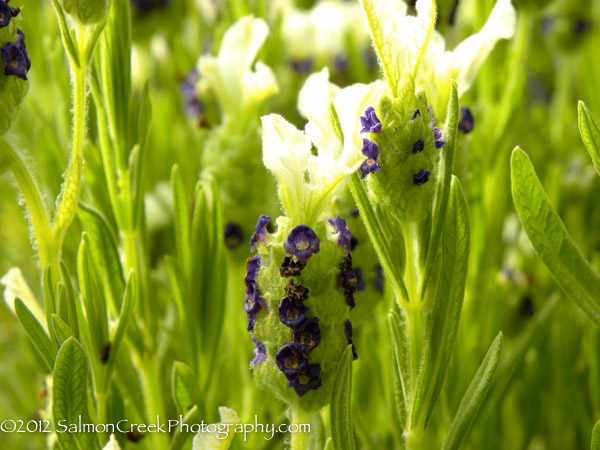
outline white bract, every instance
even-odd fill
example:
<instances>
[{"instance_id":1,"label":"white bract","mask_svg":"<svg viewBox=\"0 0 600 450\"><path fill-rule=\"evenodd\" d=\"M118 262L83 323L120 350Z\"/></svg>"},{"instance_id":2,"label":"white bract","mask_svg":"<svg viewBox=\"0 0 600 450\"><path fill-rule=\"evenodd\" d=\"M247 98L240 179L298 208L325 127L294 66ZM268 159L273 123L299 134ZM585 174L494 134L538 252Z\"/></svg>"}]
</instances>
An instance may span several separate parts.
<instances>
[{"instance_id":1,"label":"white bract","mask_svg":"<svg viewBox=\"0 0 600 450\"><path fill-rule=\"evenodd\" d=\"M192 445L192 450L225 450L229 448L233 439L234 435L235 426L241 423L241 421L235 410L225 407L220 407L219 412L221 420L219 424L212 424L206 427L207 431L197 433L193 440ZM215 431L212 431L213 427Z\"/></svg>"},{"instance_id":2,"label":"white bract","mask_svg":"<svg viewBox=\"0 0 600 450\"><path fill-rule=\"evenodd\" d=\"M256 63L253 71L252 66L260 49L266 40L269 30L264 20L247 16L240 19L231 26L224 35L218 56L205 55L200 58L198 64L198 68L203 78L207 80L217 97L226 116L233 117L247 112L255 108L261 102L278 92L278 84L271 69L267 66L260 62Z\"/></svg>"},{"instance_id":3,"label":"white bract","mask_svg":"<svg viewBox=\"0 0 600 450\"><path fill-rule=\"evenodd\" d=\"M360 116L366 107L375 103L383 89L382 83L374 83L370 85L358 84L342 89L329 82L329 72L327 68L309 77L299 94L298 107L302 115L309 120L303 132L280 116L273 114L263 117L263 163L277 177L279 188L279 196L284 210L293 222L300 222L312 225L316 221L333 194L343 185L349 175L357 169L365 158L361 153L362 141L360 134ZM317 151L315 155L312 151L313 144ZM334 114L330 105L336 110Z\"/></svg>"},{"instance_id":4,"label":"white bract","mask_svg":"<svg viewBox=\"0 0 600 450\"><path fill-rule=\"evenodd\" d=\"M417 0L416 4L417 16L406 16L407 8L406 2L394 0L361 0L373 41L383 72L392 94L396 96L406 87L411 86L435 25L436 13L436 7L435 0Z\"/></svg>"},{"instance_id":5,"label":"white bract","mask_svg":"<svg viewBox=\"0 0 600 450\"><path fill-rule=\"evenodd\" d=\"M318 65L329 64L334 56L345 53L346 40L350 37L355 44L368 43L368 32L361 19L361 7L356 3L350 3L330 0L320 2L310 10L299 10L293 6L293 2L285 1L280 1L275 9L283 14L283 21L282 32L286 51L292 59L316 59Z\"/></svg>"},{"instance_id":6,"label":"white bract","mask_svg":"<svg viewBox=\"0 0 600 450\"><path fill-rule=\"evenodd\" d=\"M21 271L19 267L12 267L7 272L0 280L0 284L5 286L4 295L4 299L6 304L11 311L15 313L14 303L16 298L19 298L30 311L45 330L47 330L45 314L30 288Z\"/></svg>"},{"instance_id":7,"label":"white bract","mask_svg":"<svg viewBox=\"0 0 600 450\"><path fill-rule=\"evenodd\" d=\"M449 98L451 80L456 80L459 96L466 92L472 85L481 66L499 40L511 38L515 34L516 22L516 12L510 0L498 0L483 28L477 33L470 36L460 43L452 52L445 49L445 39L440 33L434 31L417 76L417 86L426 90L429 99L434 105L434 110L442 117L445 113L446 105Z\"/></svg>"}]
</instances>

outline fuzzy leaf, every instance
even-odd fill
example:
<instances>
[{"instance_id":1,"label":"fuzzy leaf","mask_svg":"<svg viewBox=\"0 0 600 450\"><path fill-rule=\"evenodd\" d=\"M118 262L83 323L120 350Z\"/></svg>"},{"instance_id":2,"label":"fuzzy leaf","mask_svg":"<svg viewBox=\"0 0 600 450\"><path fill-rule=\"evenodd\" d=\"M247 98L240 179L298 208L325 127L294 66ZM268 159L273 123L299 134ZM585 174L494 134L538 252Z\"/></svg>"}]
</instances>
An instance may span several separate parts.
<instances>
[{"instance_id":1,"label":"fuzzy leaf","mask_svg":"<svg viewBox=\"0 0 600 450\"><path fill-rule=\"evenodd\" d=\"M52 325L57 341L61 346L67 339L74 336L72 331L66 323L57 315L53 314L51 319Z\"/></svg>"},{"instance_id":2,"label":"fuzzy leaf","mask_svg":"<svg viewBox=\"0 0 600 450\"><path fill-rule=\"evenodd\" d=\"M554 209L537 176L527 154L517 147L513 152L511 160L511 170L513 200L521 221L529 238L539 257L551 273L555 280L567 295L593 320L596 325L600 326L600 275L596 273L585 259L567 231L560 218Z\"/></svg>"},{"instance_id":3,"label":"fuzzy leaf","mask_svg":"<svg viewBox=\"0 0 600 450\"><path fill-rule=\"evenodd\" d=\"M352 410L351 401L352 379L352 345L348 345L344 351L337 366L333 386L330 412L331 424L331 433L335 450L351 450L355 448L352 424Z\"/></svg>"},{"instance_id":4,"label":"fuzzy leaf","mask_svg":"<svg viewBox=\"0 0 600 450\"><path fill-rule=\"evenodd\" d=\"M407 407L411 383L410 377L409 360L406 356L409 355L409 338L407 326L408 320L404 311L395 305L388 315L392 343L394 392L395 405L402 425L406 430Z\"/></svg>"},{"instance_id":5,"label":"fuzzy leaf","mask_svg":"<svg viewBox=\"0 0 600 450\"><path fill-rule=\"evenodd\" d=\"M52 371L54 364L54 355L55 355L52 344L49 337L46 333L43 328L20 298L16 298L14 304L16 316L31 341L40 354L48 369Z\"/></svg>"},{"instance_id":6,"label":"fuzzy leaf","mask_svg":"<svg viewBox=\"0 0 600 450\"><path fill-rule=\"evenodd\" d=\"M88 365L86 353L78 342L73 338L69 338L64 343L57 354L53 380L53 409L54 423L67 425L72 424L78 424L80 419L83 423L91 423L89 416L87 403L88 399L87 385L88 377ZM77 449L92 449L99 448L97 437L94 433L76 432L56 433L60 444L64 450Z\"/></svg>"},{"instance_id":7,"label":"fuzzy leaf","mask_svg":"<svg viewBox=\"0 0 600 450\"><path fill-rule=\"evenodd\" d=\"M466 392L454 417L444 441L442 449L445 450L458 449L466 436L489 389L500 361L503 341L503 336L500 332L492 343L477 372Z\"/></svg>"},{"instance_id":8,"label":"fuzzy leaf","mask_svg":"<svg viewBox=\"0 0 600 450\"><path fill-rule=\"evenodd\" d=\"M443 239L443 247L442 261L437 291L428 326L426 344L412 414L412 423L418 423L423 419L426 427L440 394L445 376L453 351L457 333L464 295L469 255L469 246L470 234L467 204L458 179L453 177ZM420 416L425 411L425 417Z\"/></svg>"},{"instance_id":9,"label":"fuzzy leaf","mask_svg":"<svg viewBox=\"0 0 600 450\"><path fill-rule=\"evenodd\" d=\"M185 364L176 360L173 365L171 382L172 386L172 395L179 414L184 415L195 405L200 405L200 397L197 385L197 378L189 367Z\"/></svg>"},{"instance_id":10,"label":"fuzzy leaf","mask_svg":"<svg viewBox=\"0 0 600 450\"><path fill-rule=\"evenodd\" d=\"M597 172L600 174L600 128L585 103L580 101L578 105L579 127L581 136L589 152Z\"/></svg>"}]
</instances>

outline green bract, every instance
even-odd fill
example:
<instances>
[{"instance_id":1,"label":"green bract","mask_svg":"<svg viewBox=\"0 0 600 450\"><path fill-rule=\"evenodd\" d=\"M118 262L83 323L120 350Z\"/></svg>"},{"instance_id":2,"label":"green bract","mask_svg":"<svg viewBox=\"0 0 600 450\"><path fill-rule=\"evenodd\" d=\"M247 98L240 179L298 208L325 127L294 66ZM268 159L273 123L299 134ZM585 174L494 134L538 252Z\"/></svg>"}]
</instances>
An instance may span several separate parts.
<instances>
[{"instance_id":1,"label":"green bract","mask_svg":"<svg viewBox=\"0 0 600 450\"><path fill-rule=\"evenodd\" d=\"M105 16L108 10L110 4L110 0L60 0L62 6L65 12L75 18L80 23L88 25L94 24L100 22Z\"/></svg>"}]
</instances>

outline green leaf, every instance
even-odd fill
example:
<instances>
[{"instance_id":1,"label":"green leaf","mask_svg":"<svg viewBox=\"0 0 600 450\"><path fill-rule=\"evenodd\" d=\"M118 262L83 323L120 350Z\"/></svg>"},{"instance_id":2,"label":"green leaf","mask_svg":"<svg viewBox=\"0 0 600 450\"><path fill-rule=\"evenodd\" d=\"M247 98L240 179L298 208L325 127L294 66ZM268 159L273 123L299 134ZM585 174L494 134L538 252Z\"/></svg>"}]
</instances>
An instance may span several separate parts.
<instances>
[{"instance_id":1,"label":"green leaf","mask_svg":"<svg viewBox=\"0 0 600 450\"><path fill-rule=\"evenodd\" d=\"M174 165L171 172L171 184L173 196L174 214L174 222L175 236L177 252L177 256L183 269L187 279L190 275L192 258L191 254L190 237L190 223L187 197L185 191L182 178L178 166Z\"/></svg>"},{"instance_id":2,"label":"green leaf","mask_svg":"<svg viewBox=\"0 0 600 450\"><path fill-rule=\"evenodd\" d=\"M62 289L59 288L59 315L69 326L74 333L75 338L79 341L79 323L78 306L81 307L72 285L70 275L65 265L61 260L60 265L62 280Z\"/></svg>"},{"instance_id":3,"label":"green leaf","mask_svg":"<svg viewBox=\"0 0 600 450\"><path fill-rule=\"evenodd\" d=\"M352 345L348 345L342 355L337 366L334 380L330 410L331 430L331 434L335 450L350 450L355 448L352 424L352 407L351 402L352 380L352 364L353 360Z\"/></svg>"},{"instance_id":4,"label":"green leaf","mask_svg":"<svg viewBox=\"0 0 600 450\"><path fill-rule=\"evenodd\" d=\"M539 257L551 273L555 280L567 295L593 320L596 325L600 326L600 275L596 273L585 259L568 233L564 225L551 204L549 199L544 190L526 153L517 147L513 152L511 160L512 195L514 203L524 228Z\"/></svg>"},{"instance_id":5,"label":"green leaf","mask_svg":"<svg viewBox=\"0 0 600 450\"><path fill-rule=\"evenodd\" d=\"M436 190L434 201L432 219L433 224L430 237L427 244L426 259L423 285L421 289L423 299L432 274L435 262L437 258L439 244L444 226L454 166L454 157L457 139L457 129L459 118L459 108L457 86L455 82L452 82L445 127L445 134L446 145L440 162L439 171L440 175L437 179Z\"/></svg>"},{"instance_id":6,"label":"green leaf","mask_svg":"<svg viewBox=\"0 0 600 450\"><path fill-rule=\"evenodd\" d=\"M596 171L600 174L600 128L584 102L580 101L578 105L579 128L582 139L588 150L592 159Z\"/></svg>"},{"instance_id":7,"label":"green leaf","mask_svg":"<svg viewBox=\"0 0 600 450\"><path fill-rule=\"evenodd\" d=\"M72 331L66 323L57 315L53 314L51 319L52 323L52 327L54 331L57 341L60 346L69 338L74 336Z\"/></svg>"},{"instance_id":8,"label":"green leaf","mask_svg":"<svg viewBox=\"0 0 600 450\"><path fill-rule=\"evenodd\" d=\"M123 273L115 238L106 219L96 210L91 207L80 203L78 213L86 233L90 236L89 243L90 256L99 276L102 286L104 292L110 295L111 304L115 312L120 310L125 284Z\"/></svg>"},{"instance_id":9,"label":"green leaf","mask_svg":"<svg viewBox=\"0 0 600 450\"><path fill-rule=\"evenodd\" d=\"M500 360L502 350L503 336L501 331L494 340L466 392L461 402L457 412L449 428L443 444L443 450L458 449L466 436L490 387Z\"/></svg>"},{"instance_id":10,"label":"green leaf","mask_svg":"<svg viewBox=\"0 0 600 450\"><path fill-rule=\"evenodd\" d=\"M46 316L46 321L50 336L52 338L53 348L53 354L55 354L61 343L56 341L52 323L52 317L57 310L56 294L54 288L51 271L51 267L49 264L44 270L42 282L43 286L45 312Z\"/></svg>"},{"instance_id":11,"label":"green leaf","mask_svg":"<svg viewBox=\"0 0 600 450\"><path fill-rule=\"evenodd\" d=\"M149 91L149 84L146 80L142 93L142 101L139 109L138 140L138 152L136 164L134 172L134 199L135 203L134 222L134 227L138 228L138 222L143 214L144 203L143 202L143 176L142 178L145 157L152 113Z\"/></svg>"},{"instance_id":12,"label":"green leaf","mask_svg":"<svg viewBox=\"0 0 600 450\"><path fill-rule=\"evenodd\" d=\"M132 270L129 275L119 316L117 328L112 342L109 347L108 359L106 362L107 366L105 376L105 381L108 385L110 381L110 375L113 369L117 355L126 332L127 328L131 323L134 308L137 302L137 292L138 294L135 272Z\"/></svg>"},{"instance_id":13,"label":"green leaf","mask_svg":"<svg viewBox=\"0 0 600 450\"><path fill-rule=\"evenodd\" d=\"M49 337L31 312L19 298L16 298L14 302L15 312L19 322L41 356L50 372L54 366L54 359L55 353Z\"/></svg>"},{"instance_id":14,"label":"green leaf","mask_svg":"<svg viewBox=\"0 0 600 450\"><path fill-rule=\"evenodd\" d=\"M79 343L72 337L67 339L61 347L57 355L53 378L53 413L55 426L59 429L62 423L65 427L71 424L86 423L91 423L89 416L87 403L88 397L87 387L88 375L88 364L85 352ZM72 432L65 432L57 433L58 440L63 450L78 449L90 449L99 448L99 444L95 433L88 433L76 431Z\"/></svg>"},{"instance_id":15,"label":"green leaf","mask_svg":"<svg viewBox=\"0 0 600 450\"><path fill-rule=\"evenodd\" d=\"M97 283L98 275L95 267L92 263L90 253L90 239L85 231L79 249L77 261L79 281L82 301L85 309L85 315L95 349L99 354L108 342L108 320L105 300L98 287ZM87 350L92 352L92 348Z\"/></svg>"},{"instance_id":16,"label":"green leaf","mask_svg":"<svg viewBox=\"0 0 600 450\"><path fill-rule=\"evenodd\" d=\"M592 432L591 445L591 450L600 450L600 421L598 421L593 428Z\"/></svg>"},{"instance_id":17,"label":"green leaf","mask_svg":"<svg viewBox=\"0 0 600 450\"><path fill-rule=\"evenodd\" d=\"M427 336L422 365L420 371L412 414L412 424L419 424L424 418L424 427L426 427L440 394L445 376L454 348L463 301L468 267L470 234L467 204L458 179L453 177L444 231L442 261L436 295L427 329ZM425 417L420 416L425 410Z\"/></svg>"},{"instance_id":18,"label":"green leaf","mask_svg":"<svg viewBox=\"0 0 600 450\"><path fill-rule=\"evenodd\" d=\"M393 360L393 369L394 393L395 405L403 428L406 429L407 409L410 390L412 384L410 378L409 359L408 357L410 349L408 327L408 320L403 309L399 308L396 304L388 315L392 344Z\"/></svg>"},{"instance_id":19,"label":"green leaf","mask_svg":"<svg viewBox=\"0 0 600 450\"><path fill-rule=\"evenodd\" d=\"M184 363L176 360L173 364L171 386L172 384L172 395L179 414L184 415L195 405L198 407L202 404L197 384L197 378L189 367Z\"/></svg>"}]
</instances>

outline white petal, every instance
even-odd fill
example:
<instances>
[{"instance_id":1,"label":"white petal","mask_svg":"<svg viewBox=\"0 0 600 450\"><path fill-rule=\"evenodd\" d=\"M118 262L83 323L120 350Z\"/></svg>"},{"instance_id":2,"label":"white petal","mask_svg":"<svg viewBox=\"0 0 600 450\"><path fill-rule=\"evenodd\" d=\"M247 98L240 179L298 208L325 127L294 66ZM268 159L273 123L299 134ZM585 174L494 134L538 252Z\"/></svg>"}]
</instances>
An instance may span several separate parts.
<instances>
[{"instance_id":1,"label":"white petal","mask_svg":"<svg viewBox=\"0 0 600 450\"><path fill-rule=\"evenodd\" d=\"M113 434L111 434L111 436L108 442L103 448L103 450L121 450L121 449Z\"/></svg>"},{"instance_id":2,"label":"white petal","mask_svg":"<svg viewBox=\"0 0 600 450\"><path fill-rule=\"evenodd\" d=\"M386 79L392 92L396 94L401 81L409 80L415 76L417 68L425 50L435 23L436 13L435 0L417 0L416 7L418 16L406 16L406 3L395 0L361 0L371 32L375 48L379 57Z\"/></svg>"},{"instance_id":3,"label":"white petal","mask_svg":"<svg viewBox=\"0 0 600 450\"><path fill-rule=\"evenodd\" d=\"M14 305L15 299L19 298L31 312L43 328L46 330L46 321L45 314L23 276L21 271L17 266L9 269L5 275L0 280L0 284L5 285L4 295L4 299L7 306L13 313L15 312Z\"/></svg>"},{"instance_id":4,"label":"white petal","mask_svg":"<svg viewBox=\"0 0 600 450\"><path fill-rule=\"evenodd\" d=\"M242 80L242 87L244 98L244 102L247 104L257 104L278 92L279 87L271 68L259 61L255 66L255 71L246 71Z\"/></svg>"},{"instance_id":5,"label":"white petal","mask_svg":"<svg viewBox=\"0 0 600 450\"><path fill-rule=\"evenodd\" d=\"M221 420L219 424L216 424L218 430L214 432L201 432L197 433L193 440L192 445L192 450L225 450L230 447L234 434L235 425L241 423L241 421L235 410L224 407L220 407L219 410Z\"/></svg>"},{"instance_id":6,"label":"white petal","mask_svg":"<svg viewBox=\"0 0 600 450\"><path fill-rule=\"evenodd\" d=\"M311 144L307 136L293 125L280 116L275 114L262 117L263 133L262 137L263 163L278 179L280 199L285 210L291 214L291 210L299 206L302 202L302 196L305 172L308 166L308 162L311 151Z\"/></svg>"},{"instance_id":7,"label":"white petal","mask_svg":"<svg viewBox=\"0 0 600 450\"><path fill-rule=\"evenodd\" d=\"M498 0L489 17L486 23L480 32L469 37L459 44L453 52L447 56L451 60L443 62L449 66L446 70L450 69L457 72L456 79L458 86L459 96L470 88L481 66L499 39L510 39L514 34L516 26L516 12L510 0Z\"/></svg>"},{"instance_id":8,"label":"white petal","mask_svg":"<svg viewBox=\"0 0 600 450\"><path fill-rule=\"evenodd\" d=\"M303 117L307 118L309 121L305 129L307 135L315 146L319 150L319 154L327 154L331 157L337 157L341 152L341 143L333 130L331 121L330 104L341 89L329 81L329 71L327 67L322 70L309 76L299 93L298 100L298 108Z\"/></svg>"},{"instance_id":9,"label":"white petal","mask_svg":"<svg viewBox=\"0 0 600 450\"><path fill-rule=\"evenodd\" d=\"M231 26L224 35L219 52L219 59L233 69L241 76L243 72L249 69L268 35L268 27L265 21L261 19L254 19L253 16L247 16L240 19Z\"/></svg>"}]
</instances>

